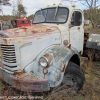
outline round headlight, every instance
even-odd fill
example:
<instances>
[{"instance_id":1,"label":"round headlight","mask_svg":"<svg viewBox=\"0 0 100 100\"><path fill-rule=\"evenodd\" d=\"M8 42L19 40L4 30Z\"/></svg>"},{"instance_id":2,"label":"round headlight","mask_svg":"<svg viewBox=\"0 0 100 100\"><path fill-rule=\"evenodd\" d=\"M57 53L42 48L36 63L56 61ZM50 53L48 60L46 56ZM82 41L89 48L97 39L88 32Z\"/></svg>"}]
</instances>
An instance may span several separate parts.
<instances>
[{"instance_id":1,"label":"round headlight","mask_svg":"<svg viewBox=\"0 0 100 100\"><path fill-rule=\"evenodd\" d=\"M48 59L45 58L47 57L41 57L39 61L39 62L42 67L47 67L48 65Z\"/></svg>"}]
</instances>

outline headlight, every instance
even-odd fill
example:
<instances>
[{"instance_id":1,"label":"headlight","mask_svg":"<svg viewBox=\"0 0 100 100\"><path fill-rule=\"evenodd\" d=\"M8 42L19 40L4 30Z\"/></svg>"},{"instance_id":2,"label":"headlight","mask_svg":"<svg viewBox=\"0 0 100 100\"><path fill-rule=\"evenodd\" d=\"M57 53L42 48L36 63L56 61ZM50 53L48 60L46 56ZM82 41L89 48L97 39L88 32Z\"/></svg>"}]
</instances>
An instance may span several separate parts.
<instances>
[{"instance_id":1,"label":"headlight","mask_svg":"<svg viewBox=\"0 0 100 100\"><path fill-rule=\"evenodd\" d=\"M45 58L47 57L41 57L39 61L39 62L42 67L47 67L48 65L48 59Z\"/></svg>"},{"instance_id":2,"label":"headlight","mask_svg":"<svg viewBox=\"0 0 100 100\"><path fill-rule=\"evenodd\" d=\"M45 68L45 67L49 67L52 63L53 59L53 56L51 54L47 53L45 55L40 58L39 63L41 66Z\"/></svg>"}]
</instances>

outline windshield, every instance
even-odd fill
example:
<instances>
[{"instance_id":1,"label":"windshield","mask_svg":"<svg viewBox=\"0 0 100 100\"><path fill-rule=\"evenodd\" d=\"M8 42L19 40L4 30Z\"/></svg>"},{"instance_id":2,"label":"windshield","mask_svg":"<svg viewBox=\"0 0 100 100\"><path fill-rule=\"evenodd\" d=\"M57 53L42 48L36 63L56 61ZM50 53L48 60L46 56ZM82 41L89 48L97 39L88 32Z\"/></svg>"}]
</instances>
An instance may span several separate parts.
<instances>
[{"instance_id":1,"label":"windshield","mask_svg":"<svg viewBox=\"0 0 100 100\"><path fill-rule=\"evenodd\" d=\"M68 13L69 13L68 9L64 7L58 7L60 6L51 8L43 9L42 9L36 12L34 18L33 23L65 23L67 21Z\"/></svg>"}]
</instances>

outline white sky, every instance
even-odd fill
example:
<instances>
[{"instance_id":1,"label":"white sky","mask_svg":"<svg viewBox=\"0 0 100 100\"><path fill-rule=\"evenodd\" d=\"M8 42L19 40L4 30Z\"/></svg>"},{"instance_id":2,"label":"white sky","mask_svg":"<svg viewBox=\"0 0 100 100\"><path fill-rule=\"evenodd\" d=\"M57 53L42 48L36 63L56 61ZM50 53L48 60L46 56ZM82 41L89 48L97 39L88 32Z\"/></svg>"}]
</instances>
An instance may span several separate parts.
<instances>
[{"instance_id":1,"label":"white sky","mask_svg":"<svg viewBox=\"0 0 100 100\"><path fill-rule=\"evenodd\" d=\"M25 8L26 12L27 12L27 16L28 16L35 13L36 11L37 10L41 8L48 6L46 5L58 4L62 2L65 3L70 3L64 0L22 0L22 3ZM12 9L13 11L12 7L13 9L12 5L13 6L13 2L15 2L16 4L17 0L10 0L11 5L12 4L11 6L2 6L3 14L6 15L12 15ZM76 5L80 5L81 6L79 3L76 3ZM0 14L1 16L1 12Z\"/></svg>"}]
</instances>

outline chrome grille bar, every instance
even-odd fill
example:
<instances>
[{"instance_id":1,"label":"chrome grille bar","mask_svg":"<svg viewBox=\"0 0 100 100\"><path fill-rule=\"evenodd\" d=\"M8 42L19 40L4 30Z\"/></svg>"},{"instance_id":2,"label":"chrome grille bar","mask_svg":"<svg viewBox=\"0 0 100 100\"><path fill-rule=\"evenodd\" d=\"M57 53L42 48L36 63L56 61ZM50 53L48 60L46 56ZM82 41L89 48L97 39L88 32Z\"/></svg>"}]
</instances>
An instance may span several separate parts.
<instances>
[{"instance_id":1,"label":"chrome grille bar","mask_svg":"<svg viewBox=\"0 0 100 100\"><path fill-rule=\"evenodd\" d=\"M1 44L0 47L1 47L2 57L4 62L9 63L16 63L16 57L15 50L15 46L13 45L5 45ZM17 67L18 66L13 66L5 65L11 68Z\"/></svg>"}]
</instances>

